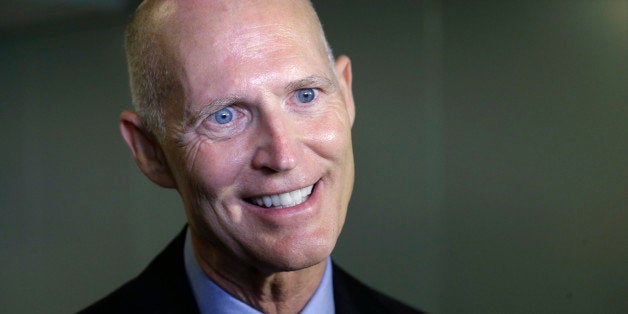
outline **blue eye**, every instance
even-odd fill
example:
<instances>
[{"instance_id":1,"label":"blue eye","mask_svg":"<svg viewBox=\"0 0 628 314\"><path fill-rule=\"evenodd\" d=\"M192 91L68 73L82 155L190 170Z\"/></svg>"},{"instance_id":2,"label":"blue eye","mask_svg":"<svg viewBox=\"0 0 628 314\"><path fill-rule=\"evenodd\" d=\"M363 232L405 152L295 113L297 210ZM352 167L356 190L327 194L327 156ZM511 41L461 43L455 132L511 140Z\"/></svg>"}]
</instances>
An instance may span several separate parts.
<instances>
[{"instance_id":1,"label":"blue eye","mask_svg":"<svg viewBox=\"0 0 628 314\"><path fill-rule=\"evenodd\" d=\"M231 122L233 119L233 111L234 110L229 107L225 107L212 115L214 120L218 123L221 124L225 124Z\"/></svg>"},{"instance_id":2,"label":"blue eye","mask_svg":"<svg viewBox=\"0 0 628 314\"><path fill-rule=\"evenodd\" d=\"M307 89L300 89L296 91L296 95L299 102L304 103L308 103L314 100L314 99L316 95L314 89L309 88Z\"/></svg>"}]
</instances>

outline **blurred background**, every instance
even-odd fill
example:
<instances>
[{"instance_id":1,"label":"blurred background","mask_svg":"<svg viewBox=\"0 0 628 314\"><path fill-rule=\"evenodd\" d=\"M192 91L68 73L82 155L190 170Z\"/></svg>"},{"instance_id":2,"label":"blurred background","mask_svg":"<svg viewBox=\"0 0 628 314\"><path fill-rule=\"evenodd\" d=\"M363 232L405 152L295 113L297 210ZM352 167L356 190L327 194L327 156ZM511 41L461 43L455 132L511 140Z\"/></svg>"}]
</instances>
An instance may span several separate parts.
<instances>
[{"instance_id":1,"label":"blurred background","mask_svg":"<svg viewBox=\"0 0 628 314\"><path fill-rule=\"evenodd\" d=\"M414 306L435 313L626 313L628 302L628 0L477 1L314 1L335 53L352 57L357 115L354 131L356 182L347 223L334 254L336 261L362 280ZM0 313L72 313L92 303L140 272L185 224L183 210L176 192L157 188L140 174L117 131L118 112L131 106L123 47L123 27L136 1L4 0L0 6L0 148Z\"/></svg>"}]
</instances>

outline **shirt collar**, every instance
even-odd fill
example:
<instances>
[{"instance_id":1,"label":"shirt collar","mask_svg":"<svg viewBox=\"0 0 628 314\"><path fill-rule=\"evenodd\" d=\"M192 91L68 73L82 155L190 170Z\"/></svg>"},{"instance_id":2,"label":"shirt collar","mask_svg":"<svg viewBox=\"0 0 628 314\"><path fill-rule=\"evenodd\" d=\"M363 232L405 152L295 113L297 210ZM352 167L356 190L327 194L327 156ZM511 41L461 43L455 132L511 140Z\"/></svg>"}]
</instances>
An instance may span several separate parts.
<instances>
[{"instance_id":1,"label":"shirt collar","mask_svg":"<svg viewBox=\"0 0 628 314\"><path fill-rule=\"evenodd\" d=\"M224 290L210 279L203 271L195 258L190 237L190 231L188 227L184 247L184 258L185 270L194 296L198 306L200 314L259 314L260 312L252 307L236 298ZM327 313L335 313L335 307L333 295L333 285L331 260L328 256L324 273L321 282L312 297L300 313L304 314Z\"/></svg>"}]
</instances>

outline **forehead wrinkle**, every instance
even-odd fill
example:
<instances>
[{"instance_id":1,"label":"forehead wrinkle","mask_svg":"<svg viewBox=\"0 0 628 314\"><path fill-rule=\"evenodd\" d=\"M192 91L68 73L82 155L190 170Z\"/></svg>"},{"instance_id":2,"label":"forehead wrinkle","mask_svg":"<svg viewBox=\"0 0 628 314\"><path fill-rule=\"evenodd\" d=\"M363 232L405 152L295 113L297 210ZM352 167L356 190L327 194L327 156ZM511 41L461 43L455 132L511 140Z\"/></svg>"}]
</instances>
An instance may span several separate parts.
<instances>
[{"instance_id":1,"label":"forehead wrinkle","mask_svg":"<svg viewBox=\"0 0 628 314\"><path fill-rule=\"evenodd\" d=\"M219 49L222 48L226 50L221 61L245 62L283 53L281 56L289 55L297 53L309 52L311 50L294 50L293 47L297 46L314 47L318 48L316 42L312 40L316 38L310 30L299 32L300 27L289 27L280 23L268 23L261 25L252 25L235 29L230 32L223 33L222 39L214 46Z\"/></svg>"},{"instance_id":2,"label":"forehead wrinkle","mask_svg":"<svg viewBox=\"0 0 628 314\"><path fill-rule=\"evenodd\" d=\"M279 54L285 57L294 45L295 37L286 27L277 28L278 24L268 24L228 30L217 33L213 33L202 30L192 31L186 39L181 38L180 43L176 49L180 67L178 67L179 74L182 79L193 84L185 87L186 104L193 107L205 106L196 99L210 97L211 86L205 86L201 88L194 88L198 84L204 84L218 77L223 77L220 82L225 82L233 80L243 82L235 76L239 73L237 69L239 65L250 63L263 58L270 59L275 54ZM273 31L262 31L273 27Z\"/></svg>"}]
</instances>

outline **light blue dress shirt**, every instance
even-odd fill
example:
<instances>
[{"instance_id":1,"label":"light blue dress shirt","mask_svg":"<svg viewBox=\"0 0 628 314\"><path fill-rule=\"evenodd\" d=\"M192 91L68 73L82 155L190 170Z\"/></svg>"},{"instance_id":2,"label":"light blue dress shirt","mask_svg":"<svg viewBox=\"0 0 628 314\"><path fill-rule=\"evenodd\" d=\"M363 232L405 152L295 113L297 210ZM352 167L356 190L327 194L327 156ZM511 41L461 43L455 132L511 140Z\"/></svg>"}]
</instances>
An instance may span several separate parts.
<instances>
[{"instance_id":1,"label":"light blue dress shirt","mask_svg":"<svg viewBox=\"0 0 628 314\"><path fill-rule=\"evenodd\" d=\"M192 291L199 308L200 314L259 314L259 311L231 295L216 284L203 272L194 255L190 237L190 232L188 227L185 241L184 250L184 260L186 273L190 283ZM325 270L321 281L317 289L305 307L300 313L304 314L335 313L335 307L333 295L333 285L332 278L331 259L328 257Z\"/></svg>"}]
</instances>

